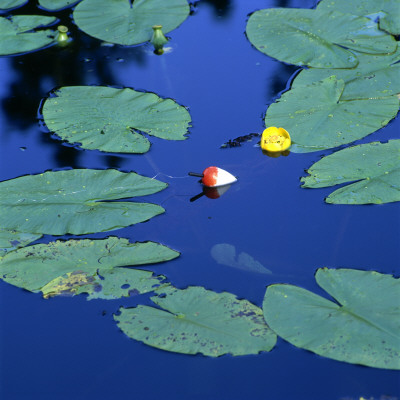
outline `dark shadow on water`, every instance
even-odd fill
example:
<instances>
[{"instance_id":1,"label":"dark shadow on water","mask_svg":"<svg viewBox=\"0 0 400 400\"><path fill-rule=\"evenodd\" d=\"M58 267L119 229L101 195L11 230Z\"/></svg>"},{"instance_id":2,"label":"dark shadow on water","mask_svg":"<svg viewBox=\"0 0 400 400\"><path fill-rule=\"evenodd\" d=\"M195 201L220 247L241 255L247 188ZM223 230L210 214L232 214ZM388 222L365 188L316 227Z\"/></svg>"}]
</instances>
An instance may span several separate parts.
<instances>
[{"instance_id":1,"label":"dark shadow on water","mask_svg":"<svg viewBox=\"0 0 400 400\"><path fill-rule=\"evenodd\" d=\"M68 27L71 42L62 47L57 45L22 56L14 56L10 58L10 66L14 73L14 78L7 88L8 92L1 105L5 111L5 116L10 127L25 131L32 126L32 121L35 121L40 102L50 91L57 87L77 85L88 85L93 84L114 85L120 84L118 77L114 77L110 65L110 60L117 62L128 59L140 65L145 63L146 55L141 46L127 48L120 46L106 46L99 40L82 33L72 22L70 9L50 15L55 15L60 21L52 29L61 24ZM46 12L37 8L32 4L17 10L16 14L46 14Z\"/></svg>"},{"instance_id":2,"label":"dark shadow on water","mask_svg":"<svg viewBox=\"0 0 400 400\"><path fill-rule=\"evenodd\" d=\"M206 3L212 6L213 6L215 15L220 18L227 18L231 15L233 8L233 1L231 0L201 0L201 3Z\"/></svg>"}]
</instances>

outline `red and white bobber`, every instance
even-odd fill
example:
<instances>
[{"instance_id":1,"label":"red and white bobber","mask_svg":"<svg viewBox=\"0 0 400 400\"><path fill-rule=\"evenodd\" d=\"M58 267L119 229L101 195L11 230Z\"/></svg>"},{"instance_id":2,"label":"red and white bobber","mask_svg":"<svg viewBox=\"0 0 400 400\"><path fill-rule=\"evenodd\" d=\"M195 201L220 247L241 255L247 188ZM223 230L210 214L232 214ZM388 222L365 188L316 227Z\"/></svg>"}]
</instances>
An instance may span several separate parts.
<instances>
[{"instance_id":1,"label":"red and white bobber","mask_svg":"<svg viewBox=\"0 0 400 400\"><path fill-rule=\"evenodd\" d=\"M202 177L201 181L204 186L209 187L217 187L222 186L229 185L237 181L237 178L230 173L223 169L214 166L210 166L204 170L202 174L197 173L189 172L189 175L194 176Z\"/></svg>"}]
</instances>

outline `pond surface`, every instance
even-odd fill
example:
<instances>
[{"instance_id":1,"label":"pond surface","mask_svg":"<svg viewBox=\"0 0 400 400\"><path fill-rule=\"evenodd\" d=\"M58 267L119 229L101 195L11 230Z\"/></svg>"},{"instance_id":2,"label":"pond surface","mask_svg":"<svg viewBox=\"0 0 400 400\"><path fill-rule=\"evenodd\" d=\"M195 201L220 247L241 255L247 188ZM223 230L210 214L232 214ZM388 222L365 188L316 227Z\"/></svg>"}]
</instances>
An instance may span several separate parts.
<instances>
[{"instance_id":1,"label":"pond surface","mask_svg":"<svg viewBox=\"0 0 400 400\"><path fill-rule=\"evenodd\" d=\"M196 3L193 14L177 29L169 34L171 50L157 57L148 45L131 48L101 46L99 41L78 32L68 19L69 11L56 14L71 30L76 42L64 49L50 48L33 54L0 59L1 134L0 151L0 180L50 170L72 168L115 168L157 178L168 183L170 188L148 199L165 207L166 213L150 221L110 233L136 241L152 240L165 244L183 253L178 259L147 268L166 276L178 288L197 285L219 292L227 291L261 306L266 286L275 283L295 284L326 297L324 291L315 283L314 274L318 267L346 267L400 275L400 211L398 203L375 206L332 206L322 201L333 189L301 190L299 179L312 164L331 151L272 158L262 154L256 139L237 148L220 149L221 144L236 137L263 130L263 112L287 86L287 82L297 69L267 57L252 47L244 34L248 14L258 9L272 7L313 7L314 1L233 0L203 1ZM399 372L358 366L331 360L297 348L279 338L277 345L271 352L252 356L210 358L169 353L130 339L121 332L113 321L113 314L123 305L150 304L149 295L111 301L100 300L86 301L84 296L52 298L48 300L0 281L1 321L0 391L2 399L141 399L223 400L260 399L286 400L290 399L329 400L390 397L400 399ZM92 151L82 151L66 145L39 127L37 118L40 101L54 88L67 85L108 85L153 91L164 97L170 97L189 108L193 121L188 141L176 142L151 138L152 148L146 155L113 155ZM189 171L201 171L209 165L217 165L238 177L238 181L219 199L200 198L189 201L202 190L196 178L186 176ZM271 275L259 274L218 264L211 256L211 248L218 243L232 244L240 252L246 252L271 271ZM399 138L400 123L398 119L358 143ZM17 13L39 12L34 6L27 6ZM89 237L108 237L109 232ZM53 237L44 237L41 242L50 242Z\"/></svg>"}]
</instances>

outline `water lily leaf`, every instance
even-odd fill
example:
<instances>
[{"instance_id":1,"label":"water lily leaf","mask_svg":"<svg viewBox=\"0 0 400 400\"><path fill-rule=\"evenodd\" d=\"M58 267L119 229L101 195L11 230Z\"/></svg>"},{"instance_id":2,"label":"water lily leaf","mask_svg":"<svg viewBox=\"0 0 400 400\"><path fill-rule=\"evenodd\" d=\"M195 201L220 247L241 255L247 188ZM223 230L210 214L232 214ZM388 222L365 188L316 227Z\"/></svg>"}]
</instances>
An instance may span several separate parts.
<instances>
[{"instance_id":1,"label":"water lily leaf","mask_svg":"<svg viewBox=\"0 0 400 400\"><path fill-rule=\"evenodd\" d=\"M164 212L164 208L153 204L134 202L110 202L109 200L149 195L164 189L167 185L159 181L141 176L135 173L125 173L114 170L102 170L76 169L66 171L48 172L41 174L24 176L6 181L0 183L0 226L6 229L20 230L24 232L60 235L69 233L77 235L111 230L120 228L144 221Z\"/></svg>"},{"instance_id":2,"label":"water lily leaf","mask_svg":"<svg viewBox=\"0 0 400 400\"><path fill-rule=\"evenodd\" d=\"M342 94L340 100L347 100L362 99L391 96L400 93L400 81L398 78L400 75L400 47L395 52L389 55L381 55L373 56L360 53L356 53L359 63L356 68L350 69L324 69L316 68L304 69L298 74L290 87L294 88L311 84L329 77L335 75L337 79L341 79L346 83Z\"/></svg>"},{"instance_id":3,"label":"water lily leaf","mask_svg":"<svg viewBox=\"0 0 400 400\"><path fill-rule=\"evenodd\" d=\"M326 198L326 202L338 204L367 204L372 203L377 204L400 201L400 140L392 140L387 143L374 142L351 147L334 153L319 160L307 172L311 175L301 178L304 188L316 188L327 187L343 183L358 181L335 191Z\"/></svg>"},{"instance_id":4,"label":"water lily leaf","mask_svg":"<svg viewBox=\"0 0 400 400\"><path fill-rule=\"evenodd\" d=\"M60 10L67 8L79 2L81 0L39 0L39 3L41 7L47 10L53 11Z\"/></svg>"},{"instance_id":5,"label":"water lily leaf","mask_svg":"<svg viewBox=\"0 0 400 400\"><path fill-rule=\"evenodd\" d=\"M202 353L207 356L216 357L228 353L235 355L256 354L262 351L270 351L276 343L276 336L264 322L261 309L246 300L239 300L232 294L224 292L218 293L199 287L192 287L182 290L171 287L161 290L165 293L165 297L152 297L153 301L164 310L140 305L134 308L120 308L120 315L113 316L120 329L131 338L141 341L148 345L169 351L188 354Z\"/></svg>"},{"instance_id":6,"label":"water lily leaf","mask_svg":"<svg viewBox=\"0 0 400 400\"><path fill-rule=\"evenodd\" d=\"M379 29L376 23L367 18L332 11L326 12L320 10L275 8L257 11L251 15L247 24L246 31L248 39L258 50L281 61L297 65L324 68L354 68L358 62L353 53L347 49L373 54L385 54L395 52L397 44L394 38Z\"/></svg>"},{"instance_id":7,"label":"water lily leaf","mask_svg":"<svg viewBox=\"0 0 400 400\"><path fill-rule=\"evenodd\" d=\"M27 0L0 0L0 10L7 10L20 7L27 3L29 1Z\"/></svg>"},{"instance_id":8,"label":"water lily leaf","mask_svg":"<svg viewBox=\"0 0 400 400\"><path fill-rule=\"evenodd\" d=\"M400 369L400 309L399 305L400 291L400 281L391 276L372 271L361 271L349 269L334 269L322 268L316 272L316 282L338 302L333 302L297 286L278 284L268 286L263 305L264 314L267 324L281 337L294 345L314 352L322 356L337 360L379 368Z\"/></svg>"},{"instance_id":9,"label":"water lily leaf","mask_svg":"<svg viewBox=\"0 0 400 400\"><path fill-rule=\"evenodd\" d=\"M333 76L308 86L296 87L284 93L276 102L269 106L265 119L266 126L282 126L289 132L292 139L291 151L300 153L317 151L346 144L362 138L385 126L397 114L399 107L399 100L396 96L374 99L358 99L346 101L341 101L341 96L345 87L343 79L338 80Z\"/></svg>"},{"instance_id":10,"label":"water lily leaf","mask_svg":"<svg viewBox=\"0 0 400 400\"><path fill-rule=\"evenodd\" d=\"M248 254L242 251L237 257L235 248L232 244L221 243L219 244L215 244L211 249L211 256L217 263L239 269L251 272L267 274L271 274L271 271L263 266L263 265Z\"/></svg>"},{"instance_id":11,"label":"water lily leaf","mask_svg":"<svg viewBox=\"0 0 400 400\"><path fill-rule=\"evenodd\" d=\"M78 86L76 87L64 87L57 91L55 97L48 98L43 104L43 118L48 128L63 139L71 143L80 143L80 147L87 149L97 149L104 152L143 153L148 151L150 147L150 141L138 132L143 132L159 138L171 140L185 140L188 127L191 121L190 115L186 109L171 99L163 99L155 94L140 92L130 89L118 89L107 87Z\"/></svg>"},{"instance_id":12,"label":"water lily leaf","mask_svg":"<svg viewBox=\"0 0 400 400\"><path fill-rule=\"evenodd\" d=\"M186 0L135 0L133 3L129 0L83 0L75 9L73 17L79 28L89 35L108 42L124 45L133 45L142 43L150 40L153 32L152 26L157 25L162 25L164 34L169 32L178 27L189 15L190 9Z\"/></svg>"},{"instance_id":13,"label":"water lily leaf","mask_svg":"<svg viewBox=\"0 0 400 400\"><path fill-rule=\"evenodd\" d=\"M24 247L30 243L38 239L43 236L40 234L35 234L19 232L12 230L8 230L0 229L0 257L4 256L8 252L16 249L22 247Z\"/></svg>"},{"instance_id":14,"label":"water lily leaf","mask_svg":"<svg viewBox=\"0 0 400 400\"><path fill-rule=\"evenodd\" d=\"M158 263L170 260L178 257L179 253L165 246L153 242L137 243L131 243L126 239L110 237L106 239L96 240L87 239L79 240L57 241L46 244L40 244L26 247L12 252L0 259L0 275L3 280L15 286L34 292L42 292L45 298L61 295L66 296L71 296L83 293L89 293L88 300L96 298L112 299L150 292L161 286L165 278L161 276L156 276L150 271L126 268L121 267Z\"/></svg>"},{"instance_id":15,"label":"water lily leaf","mask_svg":"<svg viewBox=\"0 0 400 400\"><path fill-rule=\"evenodd\" d=\"M323 11L327 11L335 9L342 12L361 16L378 15L379 17L379 24L380 28L394 35L400 35L400 21L399 17L400 13L400 2L397 0L359 0L355 1L341 0L323 0L318 4L317 9Z\"/></svg>"},{"instance_id":16,"label":"water lily leaf","mask_svg":"<svg viewBox=\"0 0 400 400\"><path fill-rule=\"evenodd\" d=\"M20 15L7 18L3 17L0 17L0 55L9 55L23 53L40 49L54 43L56 35L53 30L46 29L36 30L37 29L50 25L57 21L57 18L48 16L30 15Z\"/></svg>"}]
</instances>

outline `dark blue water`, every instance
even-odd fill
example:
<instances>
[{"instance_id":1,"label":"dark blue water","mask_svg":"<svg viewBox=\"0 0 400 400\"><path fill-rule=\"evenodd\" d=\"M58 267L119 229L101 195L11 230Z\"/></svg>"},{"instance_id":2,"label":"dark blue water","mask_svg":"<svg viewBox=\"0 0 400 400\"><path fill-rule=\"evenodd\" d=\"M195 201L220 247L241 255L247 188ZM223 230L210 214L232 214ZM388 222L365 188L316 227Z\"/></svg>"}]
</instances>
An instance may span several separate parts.
<instances>
[{"instance_id":1,"label":"dark blue water","mask_svg":"<svg viewBox=\"0 0 400 400\"><path fill-rule=\"evenodd\" d=\"M263 113L285 87L296 68L271 59L251 47L244 34L248 14L257 9L271 7L312 7L315 1L205 1L196 3L195 12L178 29L170 33L172 51L159 57L147 46L133 48L101 47L99 42L84 35L77 35L74 45L63 50L50 49L24 56L0 59L1 136L0 143L0 180L61 168L116 168L149 176L159 173L179 177L214 164L228 170L240 179L220 199L212 200L204 196L193 202L188 201L202 190L195 178L173 179L159 175L170 187L148 199L164 206L167 213L141 224L111 233L135 241L156 240L182 252L181 258L149 268L167 276L171 283L180 288L196 284L215 291L228 291L261 306L266 286L278 282L295 284L324 295L313 279L315 270L321 266L355 268L399 275L400 209L398 203L375 206L332 206L322 201L333 189L305 190L300 188L299 179L307 168L330 151L270 159L251 143L232 149L219 149L221 144L235 137L263 130ZM364 367L333 361L294 347L280 339L273 351L255 356L210 358L163 352L127 338L113 322L113 315L121 305L149 304L148 296L111 301L86 301L85 297L42 299L40 295L27 292L0 281L1 318L0 393L3 400L125 399L280 400L337 400L389 396L400 398L399 376L397 372ZM189 139L183 142L170 142L152 138L152 150L145 155L110 155L94 151L82 151L63 145L40 128L36 119L40 100L56 86L102 84L153 91L189 107L193 122ZM260 275L219 265L211 257L210 250L216 243L228 243L249 254L272 271L273 275ZM399 119L360 142L399 138ZM107 237L109 232L90 237ZM44 242L55 239L45 236Z\"/></svg>"}]
</instances>

